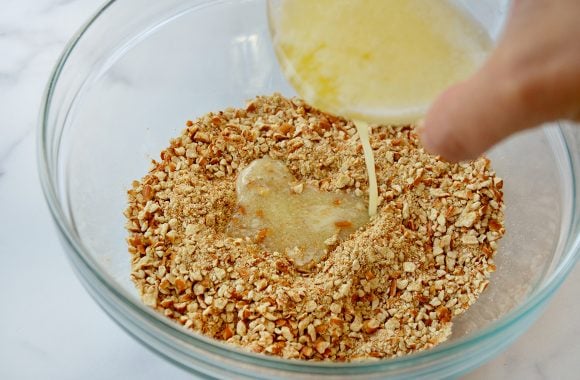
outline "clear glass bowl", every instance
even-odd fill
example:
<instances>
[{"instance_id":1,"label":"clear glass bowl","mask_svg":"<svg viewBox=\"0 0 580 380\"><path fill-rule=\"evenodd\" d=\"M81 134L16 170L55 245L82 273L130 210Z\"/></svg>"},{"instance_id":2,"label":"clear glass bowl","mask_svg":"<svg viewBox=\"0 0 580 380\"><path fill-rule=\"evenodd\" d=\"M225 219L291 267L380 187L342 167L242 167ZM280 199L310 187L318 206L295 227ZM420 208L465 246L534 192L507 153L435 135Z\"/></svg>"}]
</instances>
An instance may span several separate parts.
<instances>
[{"instance_id":1,"label":"clear glass bowl","mask_svg":"<svg viewBox=\"0 0 580 380\"><path fill-rule=\"evenodd\" d=\"M563 123L524 133L501 144L490 153L495 169L505 180L507 235L501 242L496 271L489 287L475 306L457 320L451 340L432 350L392 360L351 363L319 363L285 360L249 353L209 339L187 330L143 305L129 278L130 268L125 239L123 211L130 182L145 175L150 157L155 157L184 126L184 121L229 106L242 106L248 98L277 91L290 96L293 92L279 71L270 43L265 2L257 0L210 1L206 0L166 0L162 2L144 2L137 0L110 1L74 38L58 63L49 84L42 108L39 135L39 166L43 188L65 249L79 277L89 292L108 314L135 338L165 358L196 374L226 378L339 377L358 378L438 378L459 375L483 363L501 351L531 325L579 257L580 240L578 177L580 173L580 129Z\"/></svg>"}]
</instances>

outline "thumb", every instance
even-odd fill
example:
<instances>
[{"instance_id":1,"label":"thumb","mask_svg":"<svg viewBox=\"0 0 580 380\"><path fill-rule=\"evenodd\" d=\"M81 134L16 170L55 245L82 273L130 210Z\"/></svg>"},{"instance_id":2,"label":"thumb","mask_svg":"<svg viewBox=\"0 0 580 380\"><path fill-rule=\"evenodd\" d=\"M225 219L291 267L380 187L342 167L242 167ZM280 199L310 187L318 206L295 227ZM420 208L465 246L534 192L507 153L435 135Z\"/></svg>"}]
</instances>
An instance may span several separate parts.
<instances>
[{"instance_id":1,"label":"thumb","mask_svg":"<svg viewBox=\"0 0 580 380\"><path fill-rule=\"evenodd\" d=\"M516 87L514 83L510 83L510 77L500 76L488 64L483 69L469 79L453 86L446 90L434 103L425 117L423 126L420 131L423 145L427 151L437 154L450 161L458 161L476 158L497 142L515 132L528 126L530 121L528 111L521 102L515 102L510 92Z\"/></svg>"},{"instance_id":2,"label":"thumb","mask_svg":"<svg viewBox=\"0 0 580 380\"><path fill-rule=\"evenodd\" d=\"M434 103L425 117L423 128L418 129L425 149L452 161L457 161L476 158L495 143L519 130L532 127L546 121L562 118L580 120L580 54L576 37L580 29L577 17L580 7L579 0L523 1L514 1L504 34L484 66L471 78L448 89Z\"/></svg>"}]
</instances>

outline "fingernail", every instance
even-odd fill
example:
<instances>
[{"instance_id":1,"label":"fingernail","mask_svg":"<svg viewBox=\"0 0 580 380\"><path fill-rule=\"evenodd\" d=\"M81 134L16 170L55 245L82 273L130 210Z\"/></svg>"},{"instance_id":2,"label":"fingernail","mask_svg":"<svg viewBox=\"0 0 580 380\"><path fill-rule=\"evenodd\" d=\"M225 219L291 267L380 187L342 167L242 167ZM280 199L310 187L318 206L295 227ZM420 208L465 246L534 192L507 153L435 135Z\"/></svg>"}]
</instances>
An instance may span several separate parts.
<instances>
[{"instance_id":1,"label":"fingernail","mask_svg":"<svg viewBox=\"0 0 580 380\"><path fill-rule=\"evenodd\" d=\"M425 125L424 123L424 119L422 118L415 123L415 128L418 134L421 134L423 130Z\"/></svg>"},{"instance_id":2,"label":"fingernail","mask_svg":"<svg viewBox=\"0 0 580 380\"><path fill-rule=\"evenodd\" d=\"M421 144L425 150L426 151L430 153L434 152L433 151L433 147L431 139L428 132L425 127L424 119L420 119L416 124L416 129L420 139Z\"/></svg>"},{"instance_id":3,"label":"fingernail","mask_svg":"<svg viewBox=\"0 0 580 380\"><path fill-rule=\"evenodd\" d=\"M416 132L422 142L424 140L425 130L425 124L424 119L419 119L415 124L415 128Z\"/></svg>"}]
</instances>

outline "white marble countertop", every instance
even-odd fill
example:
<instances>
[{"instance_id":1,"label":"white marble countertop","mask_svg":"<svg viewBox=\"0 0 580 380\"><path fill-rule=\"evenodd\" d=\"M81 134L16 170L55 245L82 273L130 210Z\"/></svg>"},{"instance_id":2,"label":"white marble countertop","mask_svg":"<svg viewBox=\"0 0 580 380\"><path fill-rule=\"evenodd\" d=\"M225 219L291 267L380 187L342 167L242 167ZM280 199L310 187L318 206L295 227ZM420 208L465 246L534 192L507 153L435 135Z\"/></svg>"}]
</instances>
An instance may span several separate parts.
<instances>
[{"instance_id":1,"label":"white marble countertop","mask_svg":"<svg viewBox=\"0 0 580 380\"><path fill-rule=\"evenodd\" d=\"M108 318L91 299L75 276L60 245L41 191L37 173L35 139L37 117L42 93L52 67L68 39L101 4L102 0L41 0L29 1L3 0L0 15L0 136L0 272L0 290L0 379L129 379L190 378L187 374L151 353L130 337ZM504 378L531 379L578 379L580 366L580 327L578 320L580 309L580 269L578 265L551 302L543 315L528 332L499 357L464 378L471 379Z\"/></svg>"}]
</instances>

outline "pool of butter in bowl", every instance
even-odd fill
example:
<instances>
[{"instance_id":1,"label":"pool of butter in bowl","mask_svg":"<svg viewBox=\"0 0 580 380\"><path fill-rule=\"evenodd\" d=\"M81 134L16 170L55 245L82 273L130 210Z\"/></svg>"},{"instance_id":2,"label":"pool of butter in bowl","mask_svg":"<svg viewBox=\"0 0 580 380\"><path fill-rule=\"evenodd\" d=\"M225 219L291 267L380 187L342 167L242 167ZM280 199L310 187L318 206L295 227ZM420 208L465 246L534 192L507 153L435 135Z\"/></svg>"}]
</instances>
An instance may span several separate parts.
<instances>
[{"instance_id":1,"label":"pool of butter in bowl","mask_svg":"<svg viewBox=\"0 0 580 380\"><path fill-rule=\"evenodd\" d=\"M334 246L367 222L369 218L364 198L344 192L325 192L303 183L298 183L283 162L266 157L254 161L239 173L236 184L236 191L238 199L238 208L228 228L228 234L237 237L252 237L267 249L286 253L299 268L313 262L317 262L325 255L327 248Z\"/></svg>"}]
</instances>

